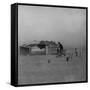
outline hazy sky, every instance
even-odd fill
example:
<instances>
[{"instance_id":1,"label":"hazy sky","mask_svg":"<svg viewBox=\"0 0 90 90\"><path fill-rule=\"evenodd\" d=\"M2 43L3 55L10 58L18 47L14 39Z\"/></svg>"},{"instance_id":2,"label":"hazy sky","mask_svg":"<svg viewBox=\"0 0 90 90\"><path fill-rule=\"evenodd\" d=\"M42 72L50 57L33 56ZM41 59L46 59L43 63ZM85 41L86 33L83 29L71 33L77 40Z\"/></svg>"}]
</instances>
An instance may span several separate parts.
<instances>
[{"instance_id":1,"label":"hazy sky","mask_svg":"<svg viewBox=\"0 0 90 90\"><path fill-rule=\"evenodd\" d=\"M46 40L61 41L61 43L67 46L85 46L86 38L86 10L84 9L80 9L64 8L60 8L48 7L32 6L27 6L19 5L18 16L18 33L19 45L26 43L28 43L34 40Z\"/></svg>"}]
</instances>

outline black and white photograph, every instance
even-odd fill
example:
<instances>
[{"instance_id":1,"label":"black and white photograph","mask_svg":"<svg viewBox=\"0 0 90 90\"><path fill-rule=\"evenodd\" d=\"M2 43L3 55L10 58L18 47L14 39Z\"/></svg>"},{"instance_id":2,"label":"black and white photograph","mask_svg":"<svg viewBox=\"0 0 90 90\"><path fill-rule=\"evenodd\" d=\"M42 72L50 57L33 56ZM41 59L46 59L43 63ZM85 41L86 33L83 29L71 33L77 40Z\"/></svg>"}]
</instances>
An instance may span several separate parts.
<instances>
[{"instance_id":1,"label":"black and white photograph","mask_svg":"<svg viewBox=\"0 0 90 90\"><path fill-rule=\"evenodd\" d=\"M75 7L55 7L45 6L23 5L18 5L18 52L18 85L41 84L59 83L78 82L86 82L87 80L87 18L86 20L87 15L86 8L79 7L81 8Z\"/></svg>"}]
</instances>

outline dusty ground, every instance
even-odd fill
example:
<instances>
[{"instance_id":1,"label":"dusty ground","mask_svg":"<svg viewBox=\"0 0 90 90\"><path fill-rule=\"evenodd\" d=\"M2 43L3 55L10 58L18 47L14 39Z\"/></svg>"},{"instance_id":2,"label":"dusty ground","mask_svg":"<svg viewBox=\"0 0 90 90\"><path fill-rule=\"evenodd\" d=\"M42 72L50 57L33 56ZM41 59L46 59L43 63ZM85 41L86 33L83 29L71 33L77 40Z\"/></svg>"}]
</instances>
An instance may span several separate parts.
<instances>
[{"instance_id":1,"label":"dusty ground","mask_svg":"<svg viewBox=\"0 0 90 90\"><path fill-rule=\"evenodd\" d=\"M55 55L39 55L25 56L19 55L18 58L18 68L19 80L19 84L31 84L46 83L62 82L82 81L85 81L86 79L86 56L84 51L82 54L82 56L73 56L72 59L70 59L67 63L66 58L66 56L55 57L57 56Z\"/></svg>"}]
</instances>

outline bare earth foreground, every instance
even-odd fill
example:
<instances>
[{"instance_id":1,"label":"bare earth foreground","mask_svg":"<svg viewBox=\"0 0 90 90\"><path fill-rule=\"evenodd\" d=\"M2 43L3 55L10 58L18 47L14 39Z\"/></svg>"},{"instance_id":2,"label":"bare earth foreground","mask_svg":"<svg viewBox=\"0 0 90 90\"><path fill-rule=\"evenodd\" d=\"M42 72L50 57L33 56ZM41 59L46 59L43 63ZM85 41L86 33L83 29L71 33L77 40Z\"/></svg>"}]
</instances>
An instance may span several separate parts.
<instances>
[{"instance_id":1,"label":"bare earth foreground","mask_svg":"<svg viewBox=\"0 0 90 90\"><path fill-rule=\"evenodd\" d=\"M66 61L66 57L65 56L57 57L55 56L57 55L36 55L28 56L30 55L25 56L21 55L18 55L18 79L19 79L18 83L21 84L32 84L47 83L65 82L70 82L81 81L85 81L86 79L86 56L85 51L82 56L79 57L73 56L72 60Z\"/></svg>"}]
</instances>

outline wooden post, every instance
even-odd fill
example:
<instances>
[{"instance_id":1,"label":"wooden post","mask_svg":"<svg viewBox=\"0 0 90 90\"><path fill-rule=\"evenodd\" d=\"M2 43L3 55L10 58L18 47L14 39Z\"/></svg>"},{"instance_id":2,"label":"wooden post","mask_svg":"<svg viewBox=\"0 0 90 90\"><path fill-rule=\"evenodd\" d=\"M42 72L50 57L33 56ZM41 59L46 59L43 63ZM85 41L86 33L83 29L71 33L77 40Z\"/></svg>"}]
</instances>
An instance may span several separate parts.
<instances>
[{"instance_id":1,"label":"wooden post","mask_svg":"<svg viewBox=\"0 0 90 90\"><path fill-rule=\"evenodd\" d=\"M46 44L45 50L46 48L45 52L46 50L46 55L48 55L48 46Z\"/></svg>"}]
</instances>

